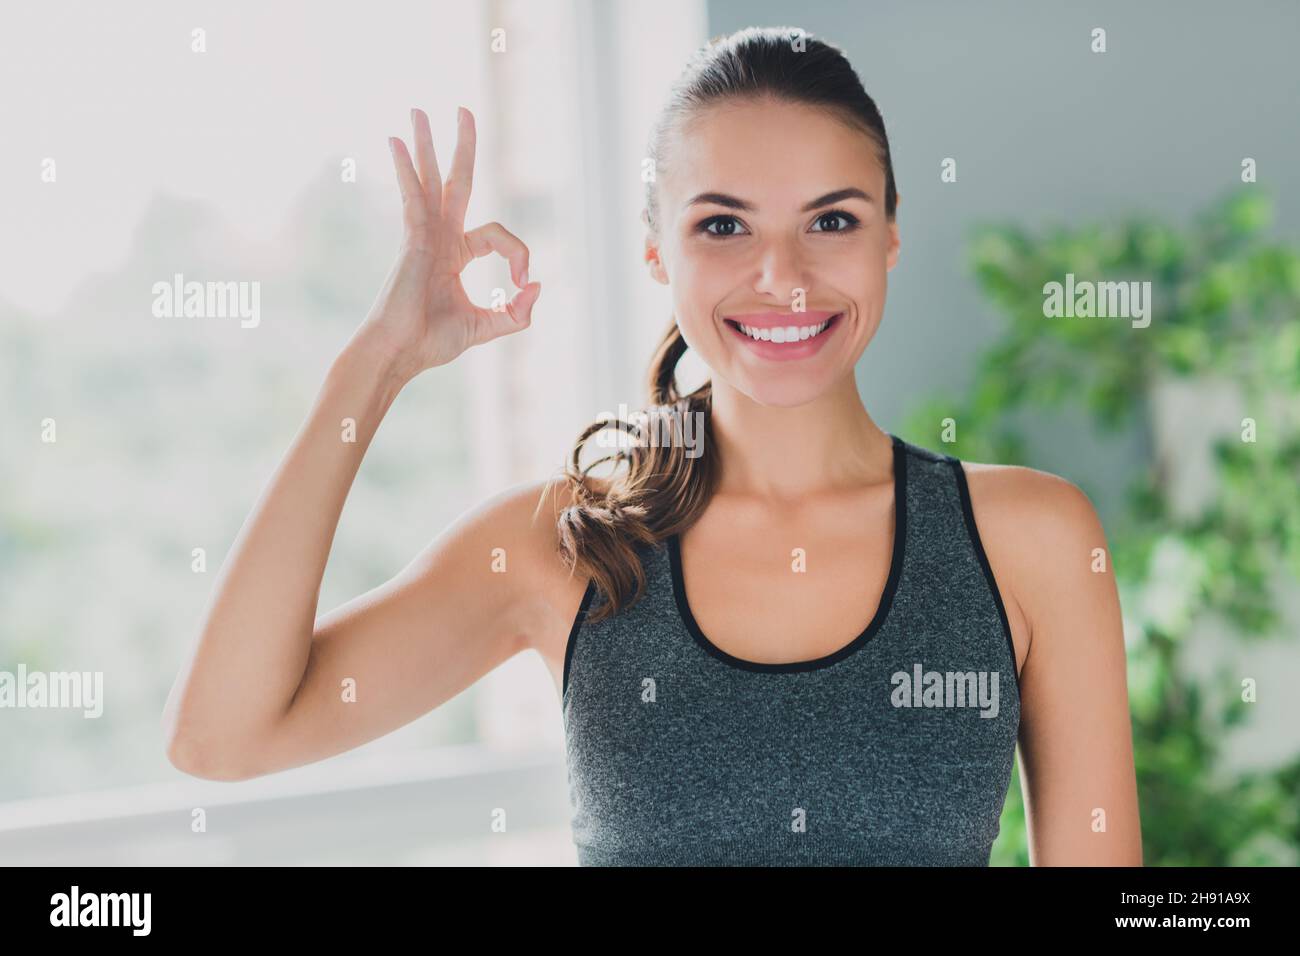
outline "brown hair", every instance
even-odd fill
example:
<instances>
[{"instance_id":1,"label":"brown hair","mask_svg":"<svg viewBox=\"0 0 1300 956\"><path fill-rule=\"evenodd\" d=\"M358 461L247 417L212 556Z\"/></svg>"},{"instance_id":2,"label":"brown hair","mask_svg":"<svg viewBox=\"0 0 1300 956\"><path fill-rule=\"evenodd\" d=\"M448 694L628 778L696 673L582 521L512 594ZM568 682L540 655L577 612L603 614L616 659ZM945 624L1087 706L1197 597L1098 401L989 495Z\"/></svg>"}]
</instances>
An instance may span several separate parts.
<instances>
[{"instance_id":1,"label":"brown hair","mask_svg":"<svg viewBox=\"0 0 1300 956\"><path fill-rule=\"evenodd\" d=\"M682 421L702 421L701 448L712 446L711 381L685 396L678 392L675 369L687 346L674 316L657 348L649 370L649 406L635 422L604 418L586 427L575 442L563 473L574 502L559 513L558 524L559 553L566 566L591 578L605 603L589 608L588 619L596 622L636 602L644 591L645 575L635 547L655 544L691 526L704 511L717 484L718 462L716 452L689 457L682 441L651 441L652 429L676 429ZM666 168L666 148L672 134L693 115L724 100L770 98L823 109L871 137L886 177L885 214L894 219L897 196L888 142L881 114L841 50L794 27L751 27L711 40L694 54L672 91L650 134L647 154L657 175ZM583 467L579 459L590 437L610 427L628 434L614 451ZM646 223L653 233L660 228L655 180L646 183ZM627 467L605 479L590 476L591 469L610 461Z\"/></svg>"}]
</instances>

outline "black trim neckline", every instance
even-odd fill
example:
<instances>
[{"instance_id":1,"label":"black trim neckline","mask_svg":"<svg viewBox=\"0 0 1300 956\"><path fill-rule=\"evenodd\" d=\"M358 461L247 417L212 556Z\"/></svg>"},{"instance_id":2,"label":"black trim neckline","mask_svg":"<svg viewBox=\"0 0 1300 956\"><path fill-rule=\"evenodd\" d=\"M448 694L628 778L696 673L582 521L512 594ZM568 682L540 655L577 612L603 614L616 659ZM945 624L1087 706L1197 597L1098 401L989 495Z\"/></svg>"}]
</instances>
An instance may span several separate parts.
<instances>
[{"instance_id":1,"label":"black trim neckline","mask_svg":"<svg viewBox=\"0 0 1300 956\"><path fill-rule=\"evenodd\" d=\"M687 597L681 559L679 533L674 533L666 538L676 607L681 621L698 645L713 657L733 667L744 670L769 673L787 673L817 670L834 664L850 656L871 640L883 625L889 614L902 572L905 552L907 516L907 450L902 439L888 432L891 438L893 450L895 525L890 568L877 608L871 620L857 637L837 650L818 658L788 662L759 662L737 657L723 650L708 639L694 618Z\"/></svg>"}]
</instances>

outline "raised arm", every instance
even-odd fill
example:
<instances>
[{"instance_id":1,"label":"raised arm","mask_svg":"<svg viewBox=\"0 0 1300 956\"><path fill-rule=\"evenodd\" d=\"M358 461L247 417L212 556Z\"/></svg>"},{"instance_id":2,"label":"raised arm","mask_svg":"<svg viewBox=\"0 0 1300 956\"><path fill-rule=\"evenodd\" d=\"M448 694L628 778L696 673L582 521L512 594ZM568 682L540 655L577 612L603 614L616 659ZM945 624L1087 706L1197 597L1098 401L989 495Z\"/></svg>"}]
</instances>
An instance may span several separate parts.
<instances>
[{"instance_id":1,"label":"raised arm","mask_svg":"<svg viewBox=\"0 0 1300 956\"><path fill-rule=\"evenodd\" d=\"M544 549L546 514L530 517L542 485L517 489L486 502L445 532L393 580L317 619L320 585L343 504L376 429L400 389L419 372L449 363L466 349L527 327L541 285L527 282L528 248L496 222L465 233L463 223L472 183L475 137L473 116L462 110L451 174L442 184L426 115L414 110L416 163L399 138L390 140L403 202L404 236L396 262L366 319L330 368L306 420L244 523L219 574L197 638L171 690L163 716L168 756L177 767L201 777L239 779L320 759L386 733L437 706L522 647L521 637L547 614L535 597ZM506 258L519 291L502 312L481 308L468 300L458 276L470 259L492 251ZM505 575L491 571L492 549L500 546L514 559Z\"/></svg>"}]
</instances>

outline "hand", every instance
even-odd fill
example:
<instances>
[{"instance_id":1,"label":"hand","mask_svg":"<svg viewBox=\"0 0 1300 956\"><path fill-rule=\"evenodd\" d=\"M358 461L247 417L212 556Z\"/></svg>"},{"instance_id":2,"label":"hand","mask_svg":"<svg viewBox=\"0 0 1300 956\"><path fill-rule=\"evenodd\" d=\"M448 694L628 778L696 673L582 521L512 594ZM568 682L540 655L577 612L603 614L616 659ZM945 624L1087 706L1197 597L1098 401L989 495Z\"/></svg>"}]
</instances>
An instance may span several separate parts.
<instances>
[{"instance_id":1,"label":"hand","mask_svg":"<svg viewBox=\"0 0 1300 956\"><path fill-rule=\"evenodd\" d=\"M529 251L522 241L494 221L465 233L463 222L471 191L475 149L475 125L471 112L462 108L459 113L458 139L447 183L441 181L427 116L422 110L412 109L416 158L415 166L401 138L389 138L402 198L404 231L399 257L356 337L375 347L406 377L449 362L469 348L530 326L532 308L540 294L540 283L527 281ZM509 262L513 282L520 289L500 312L470 302L459 276L469 261L495 251Z\"/></svg>"}]
</instances>

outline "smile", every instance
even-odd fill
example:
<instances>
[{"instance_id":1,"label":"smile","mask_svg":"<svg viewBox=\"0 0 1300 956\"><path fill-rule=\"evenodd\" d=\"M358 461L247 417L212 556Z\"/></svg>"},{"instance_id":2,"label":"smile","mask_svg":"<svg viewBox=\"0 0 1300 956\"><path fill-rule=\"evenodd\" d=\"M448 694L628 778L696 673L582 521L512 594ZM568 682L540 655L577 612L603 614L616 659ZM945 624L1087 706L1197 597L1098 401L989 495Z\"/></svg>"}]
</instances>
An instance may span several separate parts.
<instances>
[{"instance_id":1,"label":"smile","mask_svg":"<svg viewBox=\"0 0 1300 956\"><path fill-rule=\"evenodd\" d=\"M831 324L831 318L816 325L810 326L800 326L750 327L738 322L734 322L735 327L745 334L754 339L762 341L770 341L779 343L801 341L817 336Z\"/></svg>"},{"instance_id":2,"label":"smile","mask_svg":"<svg viewBox=\"0 0 1300 956\"><path fill-rule=\"evenodd\" d=\"M771 360L791 360L808 358L818 353L840 323L844 312L809 312L803 313L771 313L724 318L724 322L732 331L738 341L759 358Z\"/></svg>"}]
</instances>

